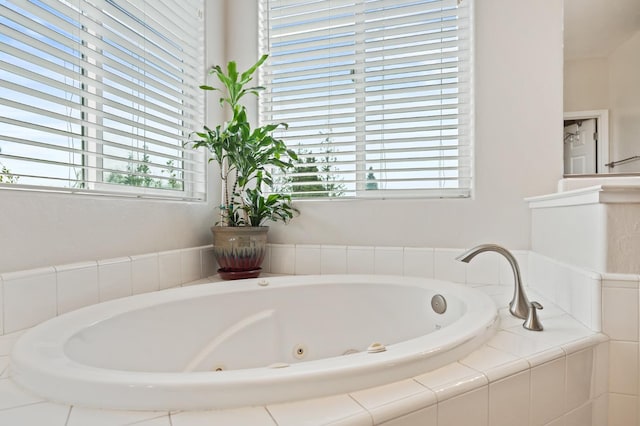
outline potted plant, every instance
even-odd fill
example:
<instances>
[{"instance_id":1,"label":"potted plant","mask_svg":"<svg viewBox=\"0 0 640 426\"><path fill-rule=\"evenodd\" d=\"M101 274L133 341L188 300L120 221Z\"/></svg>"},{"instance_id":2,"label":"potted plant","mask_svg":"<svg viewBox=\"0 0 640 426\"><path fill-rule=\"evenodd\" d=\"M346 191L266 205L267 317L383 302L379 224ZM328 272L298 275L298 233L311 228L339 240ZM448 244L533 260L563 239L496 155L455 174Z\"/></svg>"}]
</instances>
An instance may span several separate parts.
<instances>
[{"instance_id":1,"label":"potted plant","mask_svg":"<svg viewBox=\"0 0 640 426\"><path fill-rule=\"evenodd\" d=\"M223 190L219 222L211 228L213 235L214 256L218 262L220 276L225 279L256 277L260 274L262 262L266 252L267 221L288 222L297 211L292 205L290 195L274 191L274 171L286 172L294 167L292 160L297 160L297 154L288 148L282 140L274 137L272 132L281 127L287 129L287 123L269 124L253 128L247 118L246 107L241 102L247 94L258 96L263 87L249 85L255 72L268 57L264 54L252 67L240 74L234 61L229 62L225 70L219 66L214 66L210 72L220 82L220 87L200 86L203 90L220 92L220 107L230 109L230 119L212 128L205 126L203 131L194 133L199 138L189 142L196 148L204 147L212 153L209 162L215 161L219 167Z\"/></svg>"}]
</instances>

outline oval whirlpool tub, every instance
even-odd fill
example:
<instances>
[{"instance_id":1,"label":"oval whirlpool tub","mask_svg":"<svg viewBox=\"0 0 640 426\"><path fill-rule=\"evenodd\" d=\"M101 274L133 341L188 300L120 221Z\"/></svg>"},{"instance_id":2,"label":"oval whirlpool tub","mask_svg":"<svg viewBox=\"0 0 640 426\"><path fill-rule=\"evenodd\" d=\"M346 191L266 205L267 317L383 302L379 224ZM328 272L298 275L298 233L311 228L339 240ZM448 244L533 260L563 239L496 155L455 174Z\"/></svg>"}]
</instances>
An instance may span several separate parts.
<instances>
[{"instance_id":1,"label":"oval whirlpool tub","mask_svg":"<svg viewBox=\"0 0 640 426\"><path fill-rule=\"evenodd\" d=\"M91 306L56 317L29 330L18 340L11 354L11 374L14 381L38 395L62 403L100 408L139 410L195 410L267 404L348 392L412 377L457 360L475 349L493 334L497 325L497 310L491 298L476 289L440 280L391 276L346 275L262 278L191 286L124 298Z\"/></svg>"}]
</instances>

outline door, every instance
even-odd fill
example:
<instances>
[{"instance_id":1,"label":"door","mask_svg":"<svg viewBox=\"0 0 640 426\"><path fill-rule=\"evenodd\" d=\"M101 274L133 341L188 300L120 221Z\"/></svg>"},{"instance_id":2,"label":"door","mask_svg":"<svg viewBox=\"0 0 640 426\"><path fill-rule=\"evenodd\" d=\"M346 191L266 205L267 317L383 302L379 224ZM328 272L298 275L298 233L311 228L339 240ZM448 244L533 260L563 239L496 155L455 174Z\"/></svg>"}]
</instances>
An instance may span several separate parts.
<instances>
[{"instance_id":1,"label":"door","mask_svg":"<svg viewBox=\"0 0 640 426\"><path fill-rule=\"evenodd\" d=\"M582 120L575 120L565 121L564 134L564 174L595 174L597 161L597 137L596 118Z\"/></svg>"}]
</instances>

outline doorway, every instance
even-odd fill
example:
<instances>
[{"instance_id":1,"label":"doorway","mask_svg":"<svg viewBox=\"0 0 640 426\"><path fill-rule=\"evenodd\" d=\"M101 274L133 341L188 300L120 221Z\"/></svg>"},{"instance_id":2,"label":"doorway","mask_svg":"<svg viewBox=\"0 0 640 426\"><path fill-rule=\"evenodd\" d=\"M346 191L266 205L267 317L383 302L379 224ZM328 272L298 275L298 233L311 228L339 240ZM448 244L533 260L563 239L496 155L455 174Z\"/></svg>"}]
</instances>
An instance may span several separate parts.
<instances>
[{"instance_id":1,"label":"doorway","mask_svg":"<svg viewBox=\"0 0 640 426\"><path fill-rule=\"evenodd\" d=\"M597 154L598 140L597 123L595 118L564 121L564 174L593 174L597 173Z\"/></svg>"},{"instance_id":2,"label":"doorway","mask_svg":"<svg viewBox=\"0 0 640 426\"><path fill-rule=\"evenodd\" d=\"M608 128L608 110L598 110L596 111L587 111L569 112L564 114L563 150L564 164L564 175L578 175L604 173L608 173L608 167L604 166L608 163L609 157Z\"/></svg>"}]
</instances>

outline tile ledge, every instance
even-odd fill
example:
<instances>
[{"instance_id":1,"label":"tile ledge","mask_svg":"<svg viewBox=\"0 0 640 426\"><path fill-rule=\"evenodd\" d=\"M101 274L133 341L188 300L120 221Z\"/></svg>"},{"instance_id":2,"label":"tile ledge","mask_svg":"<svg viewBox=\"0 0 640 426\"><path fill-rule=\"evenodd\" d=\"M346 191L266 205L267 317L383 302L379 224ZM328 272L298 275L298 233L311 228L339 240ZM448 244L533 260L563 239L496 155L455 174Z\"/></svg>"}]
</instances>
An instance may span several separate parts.
<instances>
[{"instance_id":1,"label":"tile ledge","mask_svg":"<svg viewBox=\"0 0 640 426\"><path fill-rule=\"evenodd\" d=\"M615 204L620 203L631 204L640 203L640 185L633 184L631 185L596 185L584 188L575 189L538 196L525 198L531 209L557 207L574 206L594 204Z\"/></svg>"},{"instance_id":2,"label":"tile ledge","mask_svg":"<svg viewBox=\"0 0 640 426\"><path fill-rule=\"evenodd\" d=\"M10 272L0 274L0 279L6 282L9 281L19 279L35 277L50 274L56 274L56 269L52 266L44 267L32 269Z\"/></svg>"}]
</instances>

